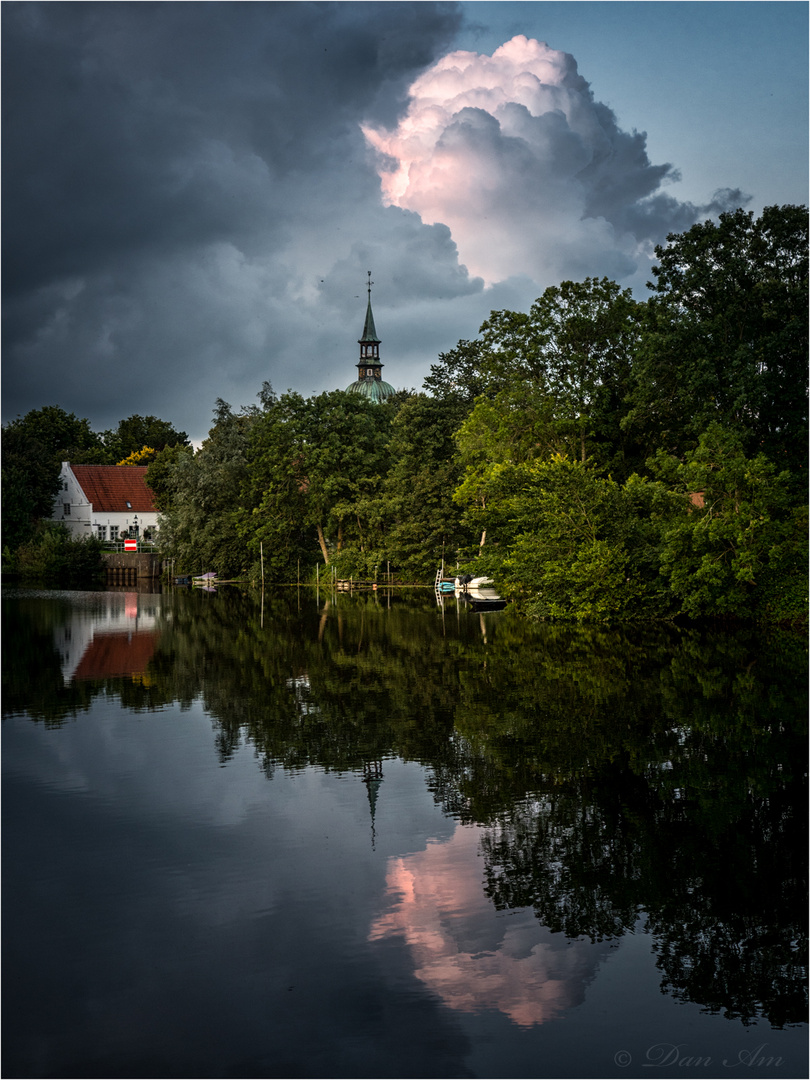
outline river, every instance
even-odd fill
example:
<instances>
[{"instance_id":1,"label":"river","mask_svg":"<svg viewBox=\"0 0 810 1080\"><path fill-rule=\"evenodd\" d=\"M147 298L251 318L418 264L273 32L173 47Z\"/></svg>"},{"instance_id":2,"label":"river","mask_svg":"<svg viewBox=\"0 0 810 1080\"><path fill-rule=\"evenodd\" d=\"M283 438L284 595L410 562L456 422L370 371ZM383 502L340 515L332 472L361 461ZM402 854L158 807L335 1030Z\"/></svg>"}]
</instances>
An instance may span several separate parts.
<instances>
[{"instance_id":1,"label":"river","mask_svg":"<svg viewBox=\"0 0 810 1080\"><path fill-rule=\"evenodd\" d=\"M509 610L479 614L450 596L440 606L429 591L345 595L293 588L271 595L175 590L162 593L27 591L3 591L3 1077L493 1077L806 1076L807 647L803 634L681 627L579 628L527 623Z\"/></svg>"}]
</instances>

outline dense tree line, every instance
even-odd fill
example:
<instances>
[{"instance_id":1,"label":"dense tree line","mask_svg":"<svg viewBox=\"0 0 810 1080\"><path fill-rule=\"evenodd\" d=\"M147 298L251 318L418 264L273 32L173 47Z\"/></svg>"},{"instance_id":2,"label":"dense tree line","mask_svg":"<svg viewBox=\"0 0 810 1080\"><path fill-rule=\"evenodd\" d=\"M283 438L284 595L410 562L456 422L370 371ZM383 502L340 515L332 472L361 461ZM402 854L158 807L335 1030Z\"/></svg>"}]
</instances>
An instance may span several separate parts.
<instances>
[{"instance_id":1,"label":"dense tree line","mask_svg":"<svg viewBox=\"0 0 810 1080\"><path fill-rule=\"evenodd\" d=\"M177 440L156 449L148 475L163 512L163 544L180 569L208 568L225 575L282 582L313 578L316 566L342 577L377 577L389 568L399 581L429 582L440 563L492 577L505 595L539 617L580 620L645 619L677 615L796 619L806 613L807 443L807 211L803 206L768 207L759 218L741 209L672 236L657 250L650 298L642 302L605 277L547 288L527 312L493 311L475 339L462 341L433 364L421 394L402 392L382 406L340 391L305 399L293 392L277 397L266 383L256 405L237 412L220 400L208 438L196 454Z\"/></svg>"}]
</instances>

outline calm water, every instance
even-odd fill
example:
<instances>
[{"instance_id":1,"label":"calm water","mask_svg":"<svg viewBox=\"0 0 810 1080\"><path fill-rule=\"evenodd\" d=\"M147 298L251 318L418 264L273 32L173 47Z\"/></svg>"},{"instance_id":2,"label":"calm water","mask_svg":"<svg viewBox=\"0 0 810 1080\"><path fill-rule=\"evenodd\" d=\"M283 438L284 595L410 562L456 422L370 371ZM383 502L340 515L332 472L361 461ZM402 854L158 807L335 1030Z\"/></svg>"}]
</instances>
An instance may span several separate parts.
<instances>
[{"instance_id":1,"label":"calm water","mask_svg":"<svg viewBox=\"0 0 810 1080\"><path fill-rule=\"evenodd\" d=\"M806 644L800 636L648 628L614 632L527 625L507 611L478 616L449 598L440 609L430 595L318 598L304 589L266 598L226 593L3 593L3 1077L489 1077L806 1076Z\"/></svg>"}]
</instances>

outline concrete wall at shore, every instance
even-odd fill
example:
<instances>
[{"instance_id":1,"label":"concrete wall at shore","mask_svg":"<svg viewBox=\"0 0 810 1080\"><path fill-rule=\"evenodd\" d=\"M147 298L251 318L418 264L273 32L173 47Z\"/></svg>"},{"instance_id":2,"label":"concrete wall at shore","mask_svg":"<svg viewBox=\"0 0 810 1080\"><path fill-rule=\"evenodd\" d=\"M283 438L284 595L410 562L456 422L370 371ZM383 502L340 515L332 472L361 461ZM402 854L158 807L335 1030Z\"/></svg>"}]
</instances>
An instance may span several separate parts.
<instances>
[{"instance_id":1,"label":"concrete wall at shore","mask_svg":"<svg viewBox=\"0 0 810 1080\"><path fill-rule=\"evenodd\" d=\"M109 576L143 579L156 579L160 577L161 567L161 559L154 553L120 553L104 552L102 556L106 565Z\"/></svg>"}]
</instances>

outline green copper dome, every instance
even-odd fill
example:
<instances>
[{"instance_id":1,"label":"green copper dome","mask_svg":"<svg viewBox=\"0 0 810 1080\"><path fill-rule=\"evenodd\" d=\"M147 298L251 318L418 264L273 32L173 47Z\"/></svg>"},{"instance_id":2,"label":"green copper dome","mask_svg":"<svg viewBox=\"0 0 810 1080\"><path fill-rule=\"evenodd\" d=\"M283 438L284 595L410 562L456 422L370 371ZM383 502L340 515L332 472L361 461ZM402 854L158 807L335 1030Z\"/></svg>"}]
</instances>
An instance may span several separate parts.
<instances>
[{"instance_id":1,"label":"green copper dome","mask_svg":"<svg viewBox=\"0 0 810 1080\"><path fill-rule=\"evenodd\" d=\"M386 400L397 392L392 385L380 379L366 377L358 380L353 383L346 388L346 392L357 393L375 402L380 403Z\"/></svg>"}]
</instances>

